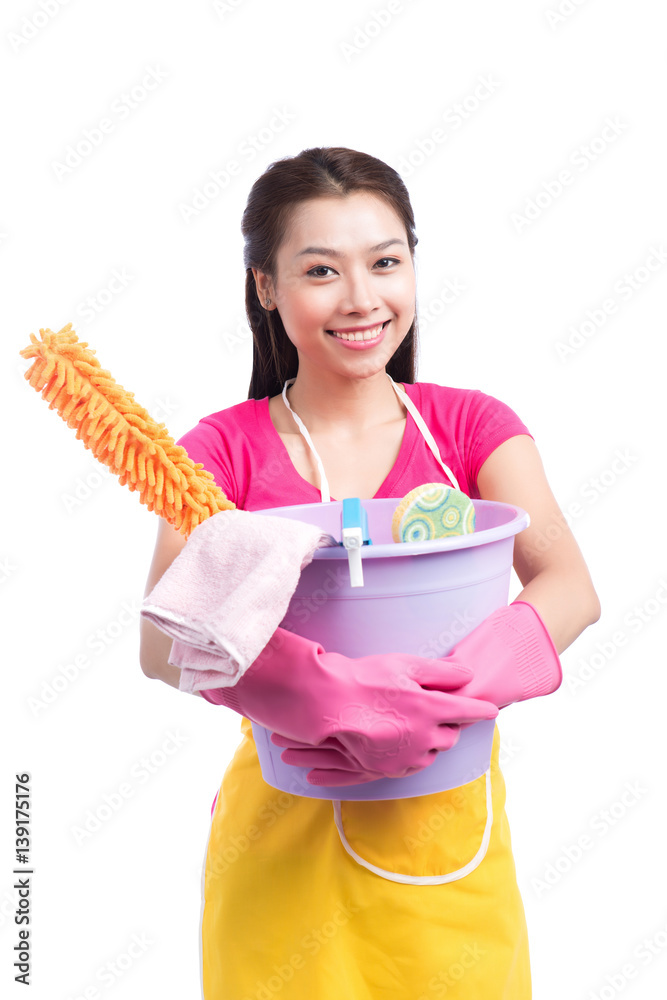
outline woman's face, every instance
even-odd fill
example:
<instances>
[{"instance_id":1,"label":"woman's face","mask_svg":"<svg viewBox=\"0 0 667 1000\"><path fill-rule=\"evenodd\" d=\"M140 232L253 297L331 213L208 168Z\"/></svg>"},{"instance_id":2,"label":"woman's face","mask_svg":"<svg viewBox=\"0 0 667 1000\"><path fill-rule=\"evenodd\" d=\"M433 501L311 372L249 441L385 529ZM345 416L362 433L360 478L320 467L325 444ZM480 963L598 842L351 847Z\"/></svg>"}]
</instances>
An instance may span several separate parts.
<instances>
[{"instance_id":1,"label":"woman's face","mask_svg":"<svg viewBox=\"0 0 667 1000\"><path fill-rule=\"evenodd\" d=\"M415 273L404 227L399 217L385 201L367 192L356 192L344 197L318 198L305 201L295 208L290 221L290 233L277 254L277 280L260 293L260 302L270 296L280 315L288 336L299 354L299 372L323 369L345 376L366 378L383 369L407 334L415 314Z\"/></svg>"}]
</instances>

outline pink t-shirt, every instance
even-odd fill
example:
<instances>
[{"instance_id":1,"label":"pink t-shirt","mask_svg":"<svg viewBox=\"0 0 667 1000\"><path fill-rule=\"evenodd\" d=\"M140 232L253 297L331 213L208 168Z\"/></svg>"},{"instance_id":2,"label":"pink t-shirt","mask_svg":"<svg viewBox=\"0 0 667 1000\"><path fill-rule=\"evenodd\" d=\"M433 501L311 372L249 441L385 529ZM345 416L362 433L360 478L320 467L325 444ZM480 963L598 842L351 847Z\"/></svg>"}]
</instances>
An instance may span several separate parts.
<instances>
[{"instance_id":1,"label":"pink t-shirt","mask_svg":"<svg viewBox=\"0 0 667 1000\"><path fill-rule=\"evenodd\" d=\"M227 496L239 508L249 511L321 501L320 491L300 476L270 418L267 396L260 400L248 400L204 417L178 440L194 462L201 462ZM479 498L477 475L486 458L504 441L516 435L532 435L513 410L501 401L480 391L446 387L430 383L401 383L421 414L439 448L442 460L454 473L461 489L473 498ZM412 417L408 414L404 434L396 462L376 494L376 498L401 497L422 483L446 481L445 475Z\"/></svg>"}]
</instances>

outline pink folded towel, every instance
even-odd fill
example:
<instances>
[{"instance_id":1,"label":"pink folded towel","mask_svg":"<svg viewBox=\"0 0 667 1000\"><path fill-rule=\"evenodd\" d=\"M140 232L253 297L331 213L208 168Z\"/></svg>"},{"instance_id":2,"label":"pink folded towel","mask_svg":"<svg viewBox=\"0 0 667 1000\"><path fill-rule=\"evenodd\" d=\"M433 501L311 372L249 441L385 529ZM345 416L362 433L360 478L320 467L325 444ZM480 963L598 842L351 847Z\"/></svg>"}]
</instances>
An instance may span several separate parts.
<instances>
[{"instance_id":1,"label":"pink folded towel","mask_svg":"<svg viewBox=\"0 0 667 1000\"><path fill-rule=\"evenodd\" d=\"M220 512L203 521L192 531L185 546L143 602L140 614L175 640L169 662L181 667L180 690L191 691L234 685L256 659L284 618L303 567L310 563L317 548L338 543L316 526L299 521L235 509Z\"/></svg>"}]
</instances>

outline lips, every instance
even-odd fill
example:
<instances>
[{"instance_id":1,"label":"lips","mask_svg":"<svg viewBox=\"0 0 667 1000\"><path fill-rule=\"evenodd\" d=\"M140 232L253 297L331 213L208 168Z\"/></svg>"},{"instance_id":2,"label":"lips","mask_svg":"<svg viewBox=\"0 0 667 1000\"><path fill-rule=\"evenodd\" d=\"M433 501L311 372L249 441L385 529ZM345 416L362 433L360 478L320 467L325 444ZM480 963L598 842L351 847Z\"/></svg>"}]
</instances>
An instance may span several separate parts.
<instances>
[{"instance_id":1,"label":"lips","mask_svg":"<svg viewBox=\"0 0 667 1000\"><path fill-rule=\"evenodd\" d=\"M378 339L390 321L390 319L370 328L353 332L340 332L332 330L325 331L335 338L349 343L352 342L357 343L374 341Z\"/></svg>"}]
</instances>

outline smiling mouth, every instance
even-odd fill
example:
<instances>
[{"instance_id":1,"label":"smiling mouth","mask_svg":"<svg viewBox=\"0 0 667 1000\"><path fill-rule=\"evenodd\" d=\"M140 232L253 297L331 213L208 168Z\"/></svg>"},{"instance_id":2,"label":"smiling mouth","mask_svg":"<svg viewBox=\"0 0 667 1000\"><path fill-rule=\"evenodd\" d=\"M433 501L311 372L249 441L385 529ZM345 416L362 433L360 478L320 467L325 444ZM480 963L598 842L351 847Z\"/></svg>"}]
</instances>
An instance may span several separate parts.
<instances>
[{"instance_id":1,"label":"smiling mouth","mask_svg":"<svg viewBox=\"0 0 667 1000\"><path fill-rule=\"evenodd\" d=\"M386 327L391 320L385 322L367 330L347 333L330 330L326 330L327 334L331 335L339 339L350 341L368 341L376 339Z\"/></svg>"}]
</instances>

